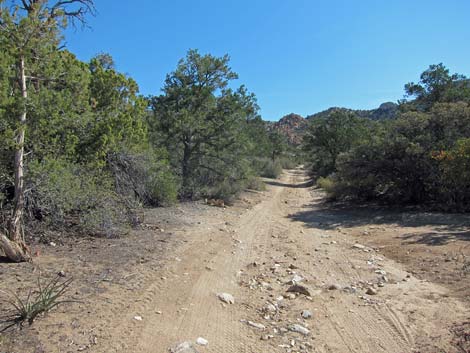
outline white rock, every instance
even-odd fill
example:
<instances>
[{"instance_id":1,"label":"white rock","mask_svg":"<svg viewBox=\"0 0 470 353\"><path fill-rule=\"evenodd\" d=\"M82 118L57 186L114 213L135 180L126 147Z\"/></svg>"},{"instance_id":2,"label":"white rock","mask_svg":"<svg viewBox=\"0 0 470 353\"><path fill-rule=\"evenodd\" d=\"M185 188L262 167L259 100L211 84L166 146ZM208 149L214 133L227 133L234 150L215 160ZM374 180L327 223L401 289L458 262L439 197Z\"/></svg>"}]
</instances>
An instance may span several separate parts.
<instances>
[{"instance_id":1,"label":"white rock","mask_svg":"<svg viewBox=\"0 0 470 353\"><path fill-rule=\"evenodd\" d=\"M216 296L223 302L229 304L233 304L235 303L235 299L234 298L231 294L225 293L220 293Z\"/></svg>"},{"instance_id":2,"label":"white rock","mask_svg":"<svg viewBox=\"0 0 470 353\"><path fill-rule=\"evenodd\" d=\"M353 245L353 248L360 249L365 249L365 246L361 244L356 243L356 244Z\"/></svg>"},{"instance_id":3,"label":"white rock","mask_svg":"<svg viewBox=\"0 0 470 353\"><path fill-rule=\"evenodd\" d=\"M198 353L198 352L194 347L191 342L184 342L174 347L176 348L170 349L170 352L172 353Z\"/></svg>"},{"instance_id":4,"label":"white rock","mask_svg":"<svg viewBox=\"0 0 470 353\"><path fill-rule=\"evenodd\" d=\"M277 307L272 304L269 303L263 308L265 312L277 312Z\"/></svg>"},{"instance_id":5,"label":"white rock","mask_svg":"<svg viewBox=\"0 0 470 353\"><path fill-rule=\"evenodd\" d=\"M298 324L294 324L290 326L289 327L288 329L293 332L299 333L305 336L310 334L310 331L306 328Z\"/></svg>"},{"instance_id":6,"label":"white rock","mask_svg":"<svg viewBox=\"0 0 470 353\"><path fill-rule=\"evenodd\" d=\"M203 346L209 345L207 344L210 342L207 342L209 341L201 337L199 337L196 341L197 344Z\"/></svg>"},{"instance_id":7,"label":"white rock","mask_svg":"<svg viewBox=\"0 0 470 353\"><path fill-rule=\"evenodd\" d=\"M252 327L262 330L264 330L266 328L263 324L257 323L251 321L247 321L247 324Z\"/></svg>"},{"instance_id":8,"label":"white rock","mask_svg":"<svg viewBox=\"0 0 470 353\"><path fill-rule=\"evenodd\" d=\"M134 320L138 321L142 321L144 319L140 316L134 316Z\"/></svg>"},{"instance_id":9,"label":"white rock","mask_svg":"<svg viewBox=\"0 0 470 353\"><path fill-rule=\"evenodd\" d=\"M294 285L299 283L303 281L305 279L300 276L296 274L297 275L294 275L292 279L287 283L293 285Z\"/></svg>"}]
</instances>

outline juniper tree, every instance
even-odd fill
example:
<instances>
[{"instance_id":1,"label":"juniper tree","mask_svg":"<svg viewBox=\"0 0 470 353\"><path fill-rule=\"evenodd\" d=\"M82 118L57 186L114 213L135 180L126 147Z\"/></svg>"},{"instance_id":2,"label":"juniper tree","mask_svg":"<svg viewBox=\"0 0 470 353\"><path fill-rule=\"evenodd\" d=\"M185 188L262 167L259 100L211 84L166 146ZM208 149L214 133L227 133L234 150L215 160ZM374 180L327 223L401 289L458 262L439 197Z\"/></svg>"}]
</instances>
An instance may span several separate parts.
<instances>
[{"instance_id":1,"label":"juniper tree","mask_svg":"<svg viewBox=\"0 0 470 353\"><path fill-rule=\"evenodd\" d=\"M38 91L41 83L56 78L47 76L47 67L52 56L56 53L62 38L61 31L71 22L85 23L86 14L94 12L93 0L60 0L56 1L42 0L32 0L10 1L0 0L0 35L1 47L7 54L14 66L12 82L10 86L16 120L14 143L14 194L13 209L6 234L0 234L0 245L7 257L14 261L25 261L30 258L29 251L25 243L22 226L25 199L24 172L25 147L29 125L28 116L30 109L30 95Z\"/></svg>"}]
</instances>

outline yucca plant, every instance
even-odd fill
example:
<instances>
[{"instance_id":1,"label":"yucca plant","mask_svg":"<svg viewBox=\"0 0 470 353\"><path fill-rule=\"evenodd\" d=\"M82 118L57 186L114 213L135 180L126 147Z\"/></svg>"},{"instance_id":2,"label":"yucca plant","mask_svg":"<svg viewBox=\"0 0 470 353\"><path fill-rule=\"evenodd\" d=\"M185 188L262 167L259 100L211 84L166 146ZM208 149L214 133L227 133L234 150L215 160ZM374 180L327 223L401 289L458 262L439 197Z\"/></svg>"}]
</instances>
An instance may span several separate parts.
<instances>
[{"instance_id":1,"label":"yucca plant","mask_svg":"<svg viewBox=\"0 0 470 353\"><path fill-rule=\"evenodd\" d=\"M59 305L68 302L75 302L71 300L60 300L71 284L73 279L71 278L62 282L60 276L58 275L44 285L41 284L40 276L38 277L37 286L37 290L30 290L27 295L26 299L22 299L19 295L13 292L10 292L12 298L8 300L9 304L13 307L14 311L13 315L7 320L10 324L1 331L3 331L16 324L23 325L26 321L31 325L38 315L49 311Z\"/></svg>"}]
</instances>

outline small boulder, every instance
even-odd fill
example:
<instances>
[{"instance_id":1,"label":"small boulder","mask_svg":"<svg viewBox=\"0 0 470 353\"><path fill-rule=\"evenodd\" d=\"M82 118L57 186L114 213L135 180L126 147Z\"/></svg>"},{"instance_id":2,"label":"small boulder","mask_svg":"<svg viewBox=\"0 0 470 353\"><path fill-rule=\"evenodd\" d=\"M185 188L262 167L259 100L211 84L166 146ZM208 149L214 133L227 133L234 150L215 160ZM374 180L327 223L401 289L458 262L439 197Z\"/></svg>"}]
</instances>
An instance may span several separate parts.
<instances>
[{"instance_id":1,"label":"small boulder","mask_svg":"<svg viewBox=\"0 0 470 353\"><path fill-rule=\"evenodd\" d=\"M217 294L217 296L219 299L221 301L227 304L234 304L235 302L235 301L234 297L230 294L226 293L221 293Z\"/></svg>"},{"instance_id":2,"label":"small boulder","mask_svg":"<svg viewBox=\"0 0 470 353\"><path fill-rule=\"evenodd\" d=\"M184 342L169 350L172 353L199 353L194 347L192 343L190 342Z\"/></svg>"},{"instance_id":3,"label":"small boulder","mask_svg":"<svg viewBox=\"0 0 470 353\"><path fill-rule=\"evenodd\" d=\"M307 319L313 318L312 317L312 313L308 310L303 310L301 314L302 318Z\"/></svg>"},{"instance_id":4,"label":"small boulder","mask_svg":"<svg viewBox=\"0 0 470 353\"><path fill-rule=\"evenodd\" d=\"M210 342L207 342L209 341L201 337L199 337L196 341L197 344L203 346L209 345L207 344Z\"/></svg>"},{"instance_id":5,"label":"small boulder","mask_svg":"<svg viewBox=\"0 0 470 353\"><path fill-rule=\"evenodd\" d=\"M289 331L299 333L306 336L310 334L310 331L306 328L298 324L293 324L288 327Z\"/></svg>"},{"instance_id":6,"label":"small boulder","mask_svg":"<svg viewBox=\"0 0 470 353\"><path fill-rule=\"evenodd\" d=\"M353 248L357 249L361 249L361 250L365 249L365 246L361 244L357 243L353 245Z\"/></svg>"},{"instance_id":7,"label":"small boulder","mask_svg":"<svg viewBox=\"0 0 470 353\"><path fill-rule=\"evenodd\" d=\"M300 276L296 274L296 275L292 276L294 277L286 284L292 285L295 285L303 281L305 279Z\"/></svg>"},{"instance_id":8,"label":"small boulder","mask_svg":"<svg viewBox=\"0 0 470 353\"><path fill-rule=\"evenodd\" d=\"M293 285L287 289L287 292L290 293L297 293L302 294L307 296L311 296L311 294L308 288L305 286L297 284L295 284Z\"/></svg>"},{"instance_id":9,"label":"small boulder","mask_svg":"<svg viewBox=\"0 0 470 353\"><path fill-rule=\"evenodd\" d=\"M264 330L266 328L263 324L257 323L251 321L247 321L247 324L252 327L262 330Z\"/></svg>"}]
</instances>

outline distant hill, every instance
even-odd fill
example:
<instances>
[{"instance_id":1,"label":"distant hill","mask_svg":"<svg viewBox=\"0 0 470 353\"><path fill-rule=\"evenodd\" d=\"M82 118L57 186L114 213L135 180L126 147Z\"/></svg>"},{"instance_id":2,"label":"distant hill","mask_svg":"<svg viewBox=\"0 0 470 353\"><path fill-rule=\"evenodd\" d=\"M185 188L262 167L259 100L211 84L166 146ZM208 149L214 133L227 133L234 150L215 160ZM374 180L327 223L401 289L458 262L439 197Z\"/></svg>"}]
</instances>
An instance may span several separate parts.
<instances>
[{"instance_id":1,"label":"distant hill","mask_svg":"<svg viewBox=\"0 0 470 353\"><path fill-rule=\"evenodd\" d=\"M269 130L277 130L285 136L290 144L297 145L301 143L303 134L304 134L309 120L323 118L325 118L332 113L336 111L345 111L353 113L362 118L365 118L373 120L378 120L393 119L397 116L398 110L398 104L391 102L387 102L380 105L377 109L367 110L356 110L338 107L332 107L326 110L310 115L305 118L300 115L293 113L287 115L283 117L277 122L267 122L267 126Z\"/></svg>"},{"instance_id":2,"label":"distant hill","mask_svg":"<svg viewBox=\"0 0 470 353\"><path fill-rule=\"evenodd\" d=\"M305 118L297 114L292 113L283 117L277 122L268 122L268 128L278 131L286 137L289 143L293 145L297 145L301 143L303 133L304 133L307 126L308 122Z\"/></svg>"},{"instance_id":3,"label":"distant hill","mask_svg":"<svg viewBox=\"0 0 470 353\"><path fill-rule=\"evenodd\" d=\"M395 118L398 112L398 104L391 102L387 102L380 105L377 109L367 110L355 110L346 108L334 107L328 109L323 111L306 117L307 120L318 118L323 118L336 111L344 111L351 112L362 118L367 118L373 120L380 120L391 119Z\"/></svg>"}]
</instances>

